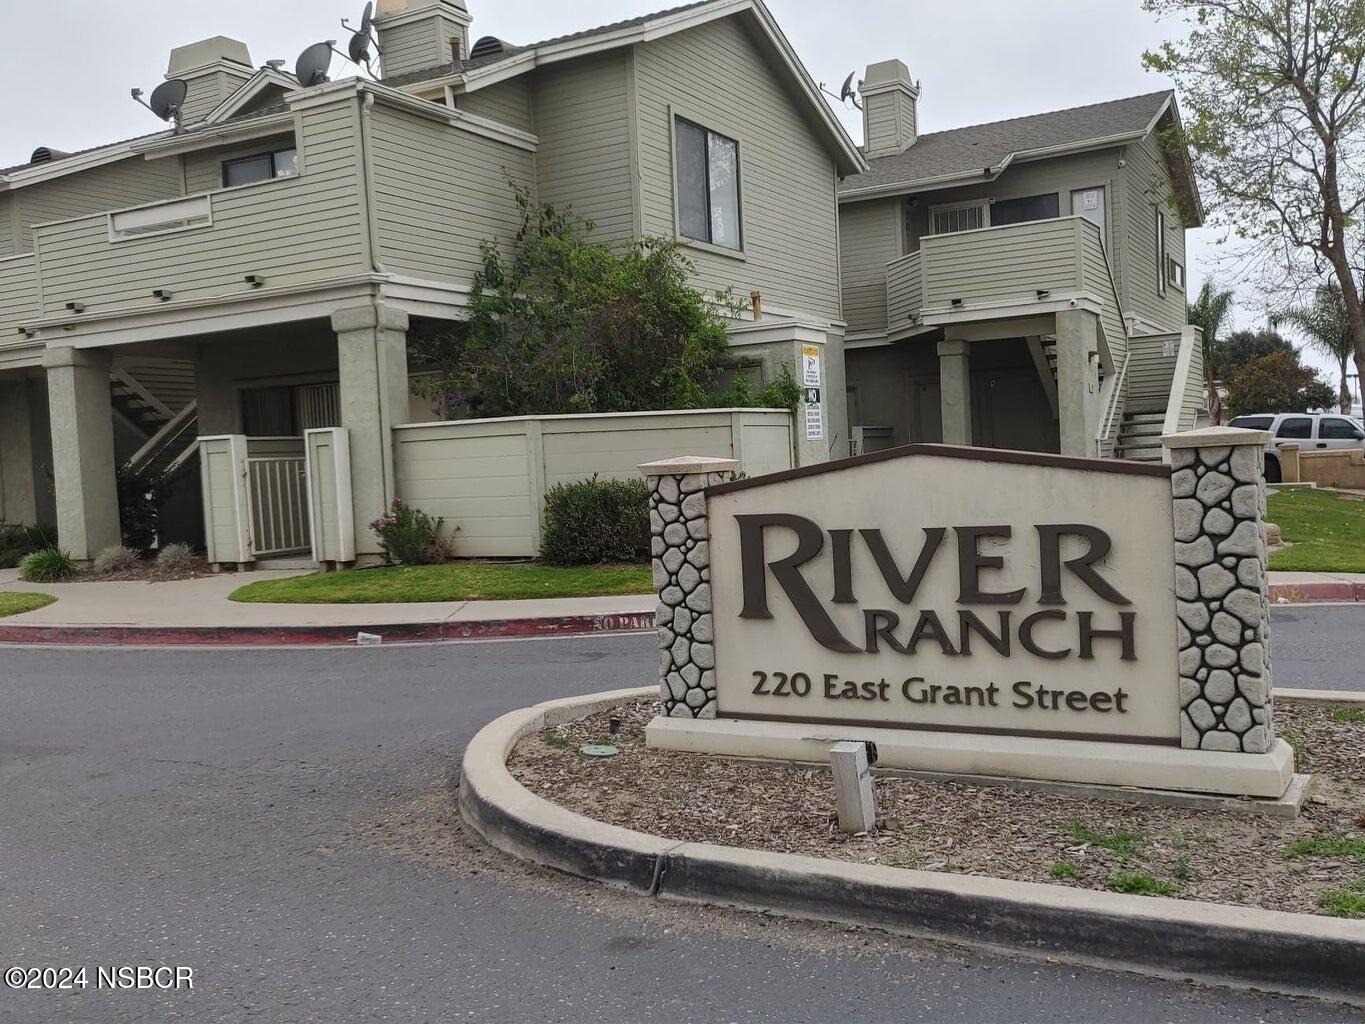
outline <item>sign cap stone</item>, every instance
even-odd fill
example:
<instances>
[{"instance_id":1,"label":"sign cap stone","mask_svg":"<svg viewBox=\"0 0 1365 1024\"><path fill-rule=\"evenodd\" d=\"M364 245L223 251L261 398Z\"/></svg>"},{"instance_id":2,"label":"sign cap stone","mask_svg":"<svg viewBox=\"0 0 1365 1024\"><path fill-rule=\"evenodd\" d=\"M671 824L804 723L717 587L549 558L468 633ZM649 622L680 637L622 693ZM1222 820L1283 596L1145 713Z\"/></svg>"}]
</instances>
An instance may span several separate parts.
<instances>
[{"instance_id":1,"label":"sign cap stone","mask_svg":"<svg viewBox=\"0 0 1365 1024\"><path fill-rule=\"evenodd\" d=\"M1249 445L1263 447L1271 441L1270 431L1223 426L1213 426L1174 434L1163 435L1161 439L1164 446L1170 449Z\"/></svg>"},{"instance_id":2,"label":"sign cap stone","mask_svg":"<svg viewBox=\"0 0 1365 1024\"><path fill-rule=\"evenodd\" d=\"M639 470L646 476L692 475L738 471L739 462L731 458L703 456L680 456L639 465Z\"/></svg>"}]
</instances>

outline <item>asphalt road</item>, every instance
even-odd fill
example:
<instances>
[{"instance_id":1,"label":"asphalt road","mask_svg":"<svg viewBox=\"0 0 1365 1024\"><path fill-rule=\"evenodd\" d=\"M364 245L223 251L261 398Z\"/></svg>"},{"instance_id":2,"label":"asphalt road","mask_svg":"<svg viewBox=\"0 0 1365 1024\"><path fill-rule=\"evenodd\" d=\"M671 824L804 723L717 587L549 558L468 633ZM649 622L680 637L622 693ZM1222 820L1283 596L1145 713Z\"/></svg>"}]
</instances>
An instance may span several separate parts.
<instances>
[{"instance_id":1,"label":"asphalt road","mask_svg":"<svg viewBox=\"0 0 1365 1024\"><path fill-rule=\"evenodd\" d=\"M549 697L640 683L654 670L653 638L639 636L346 650L233 651L0 649L0 967L87 967L90 989L49 993L0 990L0 1021L402 1021L469 1020L786 1021L883 1020L1046 1021L1356 1020L1339 1006L1012 958L847 929L663 904L519 865L461 829L449 793L461 750L477 728L501 712ZM194 989L167 992L96 990L98 966L192 967Z\"/></svg>"},{"instance_id":2,"label":"asphalt road","mask_svg":"<svg viewBox=\"0 0 1365 1024\"><path fill-rule=\"evenodd\" d=\"M1272 608L1272 664L1276 686L1308 689L1365 690L1365 605L1324 605L1320 606L1277 606Z\"/></svg>"}]
</instances>

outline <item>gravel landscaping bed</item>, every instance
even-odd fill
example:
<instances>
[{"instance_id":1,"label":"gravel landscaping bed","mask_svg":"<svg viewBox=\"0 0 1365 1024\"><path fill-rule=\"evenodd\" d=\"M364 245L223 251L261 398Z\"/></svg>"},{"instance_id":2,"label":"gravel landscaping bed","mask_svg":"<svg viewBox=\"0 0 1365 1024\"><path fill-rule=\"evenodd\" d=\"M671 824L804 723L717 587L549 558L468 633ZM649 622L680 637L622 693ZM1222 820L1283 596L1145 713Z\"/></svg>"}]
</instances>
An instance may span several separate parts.
<instances>
[{"instance_id":1,"label":"gravel landscaping bed","mask_svg":"<svg viewBox=\"0 0 1365 1024\"><path fill-rule=\"evenodd\" d=\"M1067 798L1017 789L886 777L876 780L880 823L872 833L848 836L838 830L829 771L645 748L643 729L659 706L642 700L522 740L508 762L510 773L535 793L594 819L665 837L904 867L1247 905L1286 911L1365 917L1365 711L1318 706L1276 706L1278 729L1297 750L1296 770L1315 774L1319 786L1298 820ZM615 758L588 758L578 751L583 744L609 742L621 749ZM611 718L620 719L620 733L607 739Z\"/></svg>"}]
</instances>

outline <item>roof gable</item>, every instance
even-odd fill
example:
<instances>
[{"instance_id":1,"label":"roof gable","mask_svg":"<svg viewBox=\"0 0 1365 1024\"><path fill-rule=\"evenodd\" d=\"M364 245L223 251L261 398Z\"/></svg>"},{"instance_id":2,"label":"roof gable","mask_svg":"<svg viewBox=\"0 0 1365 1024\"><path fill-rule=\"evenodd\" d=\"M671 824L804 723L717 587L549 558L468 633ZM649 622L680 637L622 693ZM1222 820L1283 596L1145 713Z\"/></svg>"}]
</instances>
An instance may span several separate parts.
<instances>
[{"instance_id":1,"label":"roof gable","mask_svg":"<svg viewBox=\"0 0 1365 1024\"><path fill-rule=\"evenodd\" d=\"M236 116L277 102L287 93L301 89L300 82L293 76L268 66L258 70L245 82L204 118L201 124L217 124Z\"/></svg>"},{"instance_id":2,"label":"roof gable","mask_svg":"<svg viewBox=\"0 0 1365 1024\"><path fill-rule=\"evenodd\" d=\"M383 85L415 92L443 81L468 93L529 72L538 67L669 36L718 19L740 15L752 15L763 41L770 47L779 67L786 71L793 89L808 109L814 128L837 158L841 174L856 173L867 166L859 150L824 101L818 87L761 0L704 0L694 3L523 46L505 45L502 52L388 79Z\"/></svg>"}]
</instances>

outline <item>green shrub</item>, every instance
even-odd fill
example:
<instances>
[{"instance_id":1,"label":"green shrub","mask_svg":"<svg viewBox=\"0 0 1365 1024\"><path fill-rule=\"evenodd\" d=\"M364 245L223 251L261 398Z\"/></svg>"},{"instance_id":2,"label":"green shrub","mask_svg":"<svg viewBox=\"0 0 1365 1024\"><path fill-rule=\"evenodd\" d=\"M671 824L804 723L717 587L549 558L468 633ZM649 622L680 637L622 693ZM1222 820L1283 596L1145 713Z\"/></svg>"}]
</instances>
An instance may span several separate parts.
<instances>
[{"instance_id":1,"label":"green shrub","mask_svg":"<svg viewBox=\"0 0 1365 1024\"><path fill-rule=\"evenodd\" d=\"M194 551L187 543L173 543L161 548L156 557L155 567L157 574L170 574L183 572L194 568L197 563Z\"/></svg>"},{"instance_id":2,"label":"green shrub","mask_svg":"<svg viewBox=\"0 0 1365 1024\"><path fill-rule=\"evenodd\" d=\"M165 490L165 479L162 474L134 468L126 463L118 468L116 478L123 541L125 545L138 551L147 551L155 544L159 528L159 518Z\"/></svg>"},{"instance_id":3,"label":"green shrub","mask_svg":"<svg viewBox=\"0 0 1365 1024\"><path fill-rule=\"evenodd\" d=\"M549 564L568 566L614 563L641 563L649 560L650 544L647 485L643 479L601 481L595 475L592 479L554 485L546 494L544 536L541 551L541 558Z\"/></svg>"},{"instance_id":4,"label":"green shrub","mask_svg":"<svg viewBox=\"0 0 1365 1024\"><path fill-rule=\"evenodd\" d=\"M431 516L395 497L387 511L370 524L388 561L411 565L436 564L452 560L454 555L452 542L442 532L445 522L444 518Z\"/></svg>"},{"instance_id":5,"label":"green shrub","mask_svg":"<svg viewBox=\"0 0 1365 1024\"><path fill-rule=\"evenodd\" d=\"M56 533L49 528L35 525L31 526L22 524L0 523L0 568L12 568L18 565L23 557L33 552L56 546Z\"/></svg>"},{"instance_id":6,"label":"green shrub","mask_svg":"<svg viewBox=\"0 0 1365 1024\"><path fill-rule=\"evenodd\" d=\"M120 545L114 545L101 550L93 561L91 568L95 574L106 574L127 571L136 565L140 559L139 553L131 548Z\"/></svg>"},{"instance_id":7,"label":"green shrub","mask_svg":"<svg viewBox=\"0 0 1365 1024\"><path fill-rule=\"evenodd\" d=\"M19 562L19 572L21 580L37 583L50 583L69 579L77 575L77 568L71 554L59 548L51 547L27 555Z\"/></svg>"}]
</instances>

